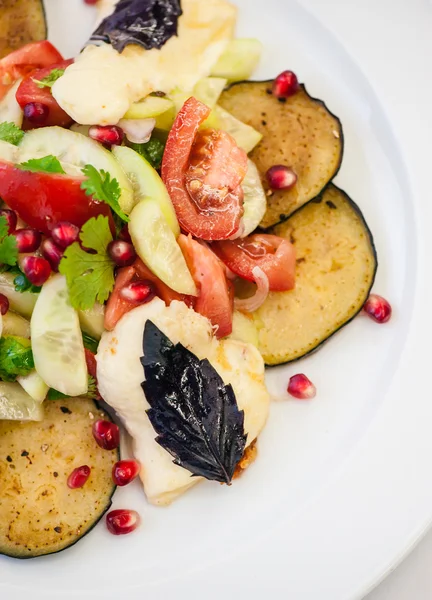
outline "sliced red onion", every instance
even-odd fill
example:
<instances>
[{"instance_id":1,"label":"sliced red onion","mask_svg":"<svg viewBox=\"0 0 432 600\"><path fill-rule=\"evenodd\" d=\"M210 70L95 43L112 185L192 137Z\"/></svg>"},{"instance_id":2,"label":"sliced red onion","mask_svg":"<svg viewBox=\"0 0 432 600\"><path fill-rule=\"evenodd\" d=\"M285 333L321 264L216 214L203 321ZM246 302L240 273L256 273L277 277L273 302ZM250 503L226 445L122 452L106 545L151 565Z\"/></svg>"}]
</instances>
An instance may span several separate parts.
<instances>
[{"instance_id":1,"label":"sliced red onion","mask_svg":"<svg viewBox=\"0 0 432 600\"><path fill-rule=\"evenodd\" d=\"M156 123L156 119L151 118L147 119L121 119L117 125L122 128L128 140L133 143L144 143L148 142L150 138Z\"/></svg>"},{"instance_id":2,"label":"sliced red onion","mask_svg":"<svg viewBox=\"0 0 432 600\"><path fill-rule=\"evenodd\" d=\"M235 298L234 305L235 309L247 312L254 312L263 304L267 297L269 292L269 284L268 277L261 268L256 266L252 271L257 287L256 293L251 297L244 299Z\"/></svg>"}]
</instances>

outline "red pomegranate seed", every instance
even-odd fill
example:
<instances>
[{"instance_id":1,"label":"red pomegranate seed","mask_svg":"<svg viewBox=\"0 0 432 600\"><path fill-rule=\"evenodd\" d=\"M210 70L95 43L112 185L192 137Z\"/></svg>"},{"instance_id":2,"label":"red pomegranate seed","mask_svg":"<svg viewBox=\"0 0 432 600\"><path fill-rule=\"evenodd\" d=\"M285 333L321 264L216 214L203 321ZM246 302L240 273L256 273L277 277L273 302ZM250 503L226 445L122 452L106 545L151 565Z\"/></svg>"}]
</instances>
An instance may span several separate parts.
<instances>
[{"instance_id":1,"label":"red pomegranate seed","mask_svg":"<svg viewBox=\"0 0 432 600\"><path fill-rule=\"evenodd\" d=\"M132 243L132 241L129 233L128 226L126 223L122 228L119 234L119 239L127 242Z\"/></svg>"},{"instance_id":2,"label":"red pomegranate seed","mask_svg":"<svg viewBox=\"0 0 432 600\"><path fill-rule=\"evenodd\" d=\"M97 420L93 425L92 429L93 435L98 445L102 448L106 450L112 450L118 448L120 441L120 436L119 427L115 424L111 422L104 420Z\"/></svg>"},{"instance_id":3,"label":"red pomegranate seed","mask_svg":"<svg viewBox=\"0 0 432 600\"><path fill-rule=\"evenodd\" d=\"M284 99L289 97L295 94L299 89L299 85L297 77L293 71L287 70L277 76L273 83L272 92L275 97Z\"/></svg>"},{"instance_id":4,"label":"red pomegranate seed","mask_svg":"<svg viewBox=\"0 0 432 600\"><path fill-rule=\"evenodd\" d=\"M63 256L63 249L58 246L51 238L48 238L43 241L40 249L43 257L49 262L52 269L56 272L58 271L59 264Z\"/></svg>"},{"instance_id":5,"label":"red pomegranate seed","mask_svg":"<svg viewBox=\"0 0 432 600\"><path fill-rule=\"evenodd\" d=\"M11 234L16 230L17 222L17 214L13 211L9 209L1 209L0 212L0 216L4 217L6 219L8 226L8 233Z\"/></svg>"},{"instance_id":6,"label":"red pomegranate seed","mask_svg":"<svg viewBox=\"0 0 432 600\"><path fill-rule=\"evenodd\" d=\"M145 303L151 301L155 295L155 292L152 284L140 281L131 283L122 289L120 293L121 297L131 302L141 303Z\"/></svg>"},{"instance_id":7,"label":"red pomegranate seed","mask_svg":"<svg viewBox=\"0 0 432 600\"><path fill-rule=\"evenodd\" d=\"M21 262L21 267L24 273L31 283L36 286L42 286L48 279L52 272L49 262L44 258L36 256L25 256Z\"/></svg>"},{"instance_id":8,"label":"red pomegranate seed","mask_svg":"<svg viewBox=\"0 0 432 600\"><path fill-rule=\"evenodd\" d=\"M89 5L93 5L98 4L96 3L100 0L84 0L85 3Z\"/></svg>"},{"instance_id":9,"label":"red pomegranate seed","mask_svg":"<svg viewBox=\"0 0 432 600\"><path fill-rule=\"evenodd\" d=\"M60 222L55 225L51 231L52 238L57 245L64 249L71 245L73 243L78 240L79 236L80 229L75 225L71 223L64 221L66 222Z\"/></svg>"},{"instance_id":10,"label":"red pomegranate seed","mask_svg":"<svg viewBox=\"0 0 432 600\"><path fill-rule=\"evenodd\" d=\"M382 324L387 322L390 320L392 313L392 309L390 304L387 300L380 296L375 294L371 294L365 304L363 308L364 312L377 323Z\"/></svg>"},{"instance_id":11,"label":"red pomegranate seed","mask_svg":"<svg viewBox=\"0 0 432 600\"><path fill-rule=\"evenodd\" d=\"M9 308L9 301L7 297L3 294L0 293L0 311L1 315L4 315L8 312Z\"/></svg>"},{"instance_id":12,"label":"red pomegranate seed","mask_svg":"<svg viewBox=\"0 0 432 600\"><path fill-rule=\"evenodd\" d=\"M82 488L85 484L90 476L91 470L89 466L85 465L75 468L69 476L67 482L68 487L71 489L75 489Z\"/></svg>"},{"instance_id":13,"label":"red pomegranate seed","mask_svg":"<svg viewBox=\"0 0 432 600\"><path fill-rule=\"evenodd\" d=\"M135 510L119 509L108 512L106 519L107 529L114 535L124 535L132 532L140 525L140 516Z\"/></svg>"},{"instance_id":14,"label":"red pomegranate seed","mask_svg":"<svg viewBox=\"0 0 432 600\"><path fill-rule=\"evenodd\" d=\"M15 230L15 234L17 245L18 251L21 253L28 253L36 251L39 247L41 243L42 238L41 234L37 231L33 229L27 228Z\"/></svg>"},{"instance_id":15,"label":"red pomegranate seed","mask_svg":"<svg viewBox=\"0 0 432 600\"><path fill-rule=\"evenodd\" d=\"M117 486L124 486L132 482L138 475L140 471L140 465L137 461L131 460L121 460L116 463L113 467L112 472L112 478L114 482Z\"/></svg>"},{"instance_id":16,"label":"red pomegranate seed","mask_svg":"<svg viewBox=\"0 0 432 600\"><path fill-rule=\"evenodd\" d=\"M296 374L290 378L287 390L289 394L293 396L298 399L310 399L316 396L316 389L313 383L303 374Z\"/></svg>"},{"instance_id":17,"label":"red pomegranate seed","mask_svg":"<svg viewBox=\"0 0 432 600\"><path fill-rule=\"evenodd\" d=\"M136 257L136 253L132 244L122 240L115 240L108 245L108 253L109 255L116 265L120 267L129 266L135 261Z\"/></svg>"},{"instance_id":18,"label":"red pomegranate seed","mask_svg":"<svg viewBox=\"0 0 432 600\"><path fill-rule=\"evenodd\" d=\"M116 126L102 126L96 125L89 128L89 136L93 139L103 144L112 145L121 145L124 138L124 132L120 127Z\"/></svg>"},{"instance_id":19,"label":"red pomegranate seed","mask_svg":"<svg viewBox=\"0 0 432 600\"><path fill-rule=\"evenodd\" d=\"M286 189L290 189L296 184L297 180L297 176L293 169L289 167L282 165L275 165L268 170L266 174L267 180L270 186L273 190Z\"/></svg>"},{"instance_id":20,"label":"red pomegranate seed","mask_svg":"<svg viewBox=\"0 0 432 600\"><path fill-rule=\"evenodd\" d=\"M30 102L24 106L24 117L32 123L43 124L47 119L49 115L49 107L42 103L38 102Z\"/></svg>"}]
</instances>

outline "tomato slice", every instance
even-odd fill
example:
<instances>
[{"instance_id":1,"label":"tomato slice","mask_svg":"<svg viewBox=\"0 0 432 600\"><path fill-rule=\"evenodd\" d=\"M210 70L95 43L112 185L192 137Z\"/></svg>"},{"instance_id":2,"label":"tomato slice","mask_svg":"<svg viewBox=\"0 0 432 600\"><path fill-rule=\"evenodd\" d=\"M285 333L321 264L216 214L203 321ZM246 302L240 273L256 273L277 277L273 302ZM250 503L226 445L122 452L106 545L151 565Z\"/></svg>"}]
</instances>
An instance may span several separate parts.
<instances>
[{"instance_id":1,"label":"tomato slice","mask_svg":"<svg viewBox=\"0 0 432 600\"><path fill-rule=\"evenodd\" d=\"M122 316L138 306L136 302L133 302L122 297L121 290L135 280L148 281L154 284L158 296L168 305L174 300L183 301L190 307L195 298L179 294L167 286L155 275L148 269L140 259L137 259L132 266L126 267L119 269L116 279L114 288L109 298L106 306L104 323L105 329L111 331L115 326Z\"/></svg>"},{"instance_id":2,"label":"tomato slice","mask_svg":"<svg viewBox=\"0 0 432 600\"><path fill-rule=\"evenodd\" d=\"M295 288L295 271L296 263L294 246L287 240L274 235L262 234L253 234L243 239L217 242L212 245L213 250L231 271L242 278L250 281L254 280L252 271L254 267L259 266L269 279L269 288L273 291L285 291Z\"/></svg>"},{"instance_id":3,"label":"tomato slice","mask_svg":"<svg viewBox=\"0 0 432 600\"><path fill-rule=\"evenodd\" d=\"M0 100L20 77L24 77L33 70L43 68L63 61L63 57L51 43L45 40L43 41L30 43L17 50L0 60Z\"/></svg>"},{"instance_id":4,"label":"tomato slice","mask_svg":"<svg viewBox=\"0 0 432 600\"><path fill-rule=\"evenodd\" d=\"M227 281L224 268L215 254L207 247L192 239L192 237L181 234L178 241L198 289L199 293L194 306L196 312L208 318L216 330L215 334L219 339L232 333L233 301L232 287Z\"/></svg>"},{"instance_id":5,"label":"tomato slice","mask_svg":"<svg viewBox=\"0 0 432 600\"><path fill-rule=\"evenodd\" d=\"M60 221L68 221L80 227L90 218L101 214L107 216L112 220L110 209L107 204L98 202L87 196L80 186L83 179L64 175L25 171L8 162L0 162L0 196L12 210L16 211L21 218L31 227L48 234L54 225Z\"/></svg>"},{"instance_id":6,"label":"tomato slice","mask_svg":"<svg viewBox=\"0 0 432 600\"><path fill-rule=\"evenodd\" d=\"M162 164L162 178L167 188L175 209L181 227L184 231L204 240L225 240L238 231L242 214L243 194L240 184L247 170L247 156L227 133L211 130L207 130L197 135L200 124L209 116L210 108L192 97L187 100L178 114L168 137Z\"/></svg>"},{"instance_id":7,"label":"tomato slice","mask_svg":"<svg viewBox=\"0 0 432 600\"><path fill-rule=\"evenodd\" d=\"M44 126L56 126L67 127L72 124L73 120L58 104L51 92L51 87L46 87L40 88L36 82L44 79L55 69L65 69L75 61L71 59L41 69L35 70L25 77L19 86L16 95L16 100L23 110L25 105L31 102L40 102L49 108L49 114L47 120L41 125L25 122L23 128L28 129Z\"/></svg>"}]
</instances>

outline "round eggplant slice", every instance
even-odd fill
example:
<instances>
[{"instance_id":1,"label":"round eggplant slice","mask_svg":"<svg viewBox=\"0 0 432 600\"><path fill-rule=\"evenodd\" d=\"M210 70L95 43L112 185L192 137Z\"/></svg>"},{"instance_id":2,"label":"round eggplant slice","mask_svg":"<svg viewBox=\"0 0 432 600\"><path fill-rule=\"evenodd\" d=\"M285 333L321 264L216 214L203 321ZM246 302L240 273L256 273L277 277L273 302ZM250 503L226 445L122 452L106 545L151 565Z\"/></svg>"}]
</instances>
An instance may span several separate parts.
<instances>
[{"instance_id":1,"label":"round eggplant slice","mask_svg":"<svg viewBox=\"0 0 432 600\"><path fill-rule=\"evenodd\" d=\"M111 475L112 467L118 460L118 450L108 451L98 446L92 434L92 425L96 419L110 419L92 400L81 398L64 398L66 399L44 402L44 421L23 423L8 421L0 421L0 553L17 558L31 558L60 551L74 544L94 527L111 505L111 498L115 490ZM91 476L81 489L70 489L67 485L68 477L74 469L83 465L91 466Z\"/></svg>"},{"instance_id":2,"label":"round eggplant slice","mask_svg":"<svg viewBox=\"0 0 432 600\"><path fill-rule=\"evenodd\" d=\"M43 0L3 0L0 4L0 58L19 48L28 43L46 39L47 31L45 14Z\"/></svg>"},{"instance_id":3,"label":"round eggplant slice","mask_svg":"<svg viewBox=\"0 0 432 600\"><path fill-rule=\"evenodd\" d=\"M291 240L296 249L296 288L287 292L271 292L265 302L254 314L259 336L259 348L267 365L276 365L296 360L312 352L359 313L369 295L377 270L377 258L371 233L358 207L342 190L331 184L318 199L312 201L300 209L285 222L275 227L272 233Z\"/></svg>"},{"instance_id":4,"label":"round eggplant slice","mask_svg":"<svg viewBox=\"0 0 432 600\"><path fill-rule=\"evenodd\" d=\"M261 228L268 228L284 220L321 192L338 171L343 157L343 137L342 126L338 118L330 112L323 102L310 96L303 84L295 95L279 101L271 92L272 81L242 82L231 85L220 97L219 104L236 118L251 126L264 136L262 140L249 155L259 169L267 195L267 211L261 223ZM297 182L291 189L274 191L269 189L266 177L267 170L276 165L284 165L292 168L298 177Z\"/></svg>"}]
</instances>

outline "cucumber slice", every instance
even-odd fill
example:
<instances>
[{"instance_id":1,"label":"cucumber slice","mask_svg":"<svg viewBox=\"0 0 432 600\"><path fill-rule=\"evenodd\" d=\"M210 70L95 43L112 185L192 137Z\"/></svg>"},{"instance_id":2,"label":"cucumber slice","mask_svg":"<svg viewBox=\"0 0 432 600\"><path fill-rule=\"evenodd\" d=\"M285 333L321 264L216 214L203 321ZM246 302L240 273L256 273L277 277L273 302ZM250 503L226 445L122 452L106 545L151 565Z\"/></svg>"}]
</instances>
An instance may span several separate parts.
<instances>
[{"instance_id":1,"label":"cucumber slice","mask_svg":"<svg viewBox=\"0 0 432 600\"><path fill-rule=\"evenodd\" d=\"M79 310L78 313L80 324L82 331L94 338L98 340L101 338L102 334L105 330L104 326L105 306L97 302L91 308L86 310Z\"/></svg>"},{"instance_id":2,"label":"cucumber slice","mask_svg":"<svg viewBox=\"0 0 432 600\"><path fill-rule=\"evenodd\" d=\"M166 188L162 180L156 170L152 167L148 161L135 151L125 146L117 146L113 148L113 154L127 175L132 184L134 192L135 204L146 198L151 198L157 201L169 226L176 237L180 234L180 229L174 208Z\"/></svg>"},{"instance_id":3,"label":"cucumber slice","mask_svg":"<svg viewBox=\"0 0 432 600\"><path fill-rule=\"evenodd\" d=\"M47 395L49 388L48 386L36 371L32 371L32 372L25 376L17 377L17 381L30 397L37 402L42 403L45 399Z\"/></svg>"},{"instance_id":4,"label":"cucumber slice","mask_svg":"<svg viewBox=\"0 0 432 600\"><path fill-rule=\"evenodd\" d=\"M0 122L12 122L17 126L21 128L23 120L23 111L18 103L16 99L16 92L22 81L20 78L7 93L3 98L0 103Z\"/></svg>"},{"instance_id":5,"label":"cucumber slice","mask_svg":"<svg viewBox=\"0 0 432 600\"><path fill-rule=\"evenodd\" d=\"M260 60L262 52L262 45L260 41L253 38L236 39L229 42L224 52L212 69L211 75L228 79L231 82L240 81L249 79L256 68Z\"/></svg>"},{"instance_id":6,"label":"cucumber slice","mask_svg":"<svg viewBox=\"0 0 432 600\"><path fill-rule=\"evenodd\" d=\"M78 396L86 394L88 385L87 370L83 343L78 316L69 301L66 279L60 275L55 275L44 284L37 300L31 320L31 331L32 347L35 366L37 371L47 385L68 396Z\"/></svg>"},{"instance_id":7,"label":"cucumber slice","mask_svg":"<svg viewBox=\"0 0 432 600\"><path fill-rule=\"evenodd\" d=\"M148 96L138 103L133 103L126 113L123 118L128 119L138 119L157 118L169 111L174 114L174 103L170 99L163 97L163 98L152 96Z\"/></svg>"},{"instance_id":8,"label":"cucumber slice","mask_svg":"<svg viewBox=\"0 0 432 600\"><path fill-rule=\"evenodd\" d=\"M15 383L0 382L0 420L35 421L42 421L43 417L43 409L41 403L34 400L30 395L25 392L19 384Z\"/></svg>"},{"instance_id":9,"label":"cucumber slice","mask_svg":"<svg viewBox=\"0 0 432 600\"><path fill-rule=\"evenodd\" d=\"M227 79L219 77L207 77L198 81L194 88L193 95L199 100L211 108L214 108L227 83Z\"/></svg>"},{"instance_id":10,"label":"cucumber slice","mask_svg":"<svg viewBox=\"0 0 432 600\"><path fill-rule=\"evenodd\" d=\"M8 335L30 339L30 324L28 320L10 310L2 317L3 331L2 335L6 336Z\"/></svg>"},{"instance_id":11,"label":"cucumber slice","mask_svg":"<svg viewBox=\"0 0 432 600\"><path fill-rule=\"evenodd\" d=\"M9 301L10 308L24 317L29 318L32 314L38 295L30 292L26 292L20 293L15 290L14 280L17 275L7 272L3 273L0 273L0 293L4 294L8 299Z\"/></svg>"},{"instance_id":12,"label":"cucumber slice","mask_svg":"<svg viewBox=\"0 0 432 600\"><path fill-rule=\"evenodd\" d=\"M18 148L12 144L4 141L0 141L0 159L8 162L15 163L17 162L18 152Z\"/></svg>"},{"instance_id":13,"label":"cucumber slice","mask_svg":"<svg viewBox=\"0 0 432 600\"><path fill-rule=\"evenodd\" d=\"M118 181L121 191L119 202L121 209L127 214L132 210L134 203L132 187L126 175L111 153L95 141L81 134L58 127L46 127L27 132L19 146L20 154L20 162L24 162L32 158L39 158L49 155L54 155L63 163L68 163L76 167L82 168L88 164L92 164L96 169L108 171L110 176Z\"/></svg>"},{"instance_id":14,"label":"cucumber slice","mask_svg":"<svg viewBox=\"0 0 432 600\"><path fill-rule=\"evenodd\" d=\"M148 198L138 203L130 215L129 232L138 255L153 273L159 277L167 286L179 293L196 296L197 292L195 285L175 236L167 221L158 201L152 198Z\"/></svg>"},{"instance_id":15,"label":"cucumber slice","mask_svg":"<svg viewBox=\"0 0 432 600\"><path fill-rule=\"evenodd\" d=\"M258 170L254 162L248 159L248 169L245 177L243 181L242 186L244 193L244 213L242 218L243 224L243 233L242 237L245 237L254 231L260 223L266 211L267 203L265 192L261 182L261 178Z\"/></svg>"},{"instance_id":16,"label":"cucumber slice","mask_svg":"<svg viewBox=\"0 0 432 600\"><path fill-rule=\"evenodd\" d=\"M218 105L217 105L208 119L215 119L215 123L211 125L229 133L235 140L238 145L248 153L252 151L264 136L252 127L242 122Z\"/></svg>"}]
</instances>

